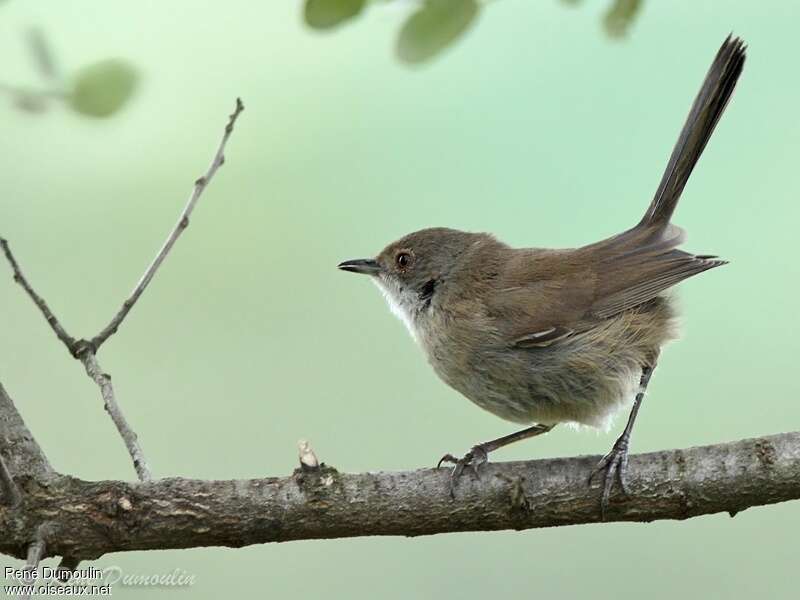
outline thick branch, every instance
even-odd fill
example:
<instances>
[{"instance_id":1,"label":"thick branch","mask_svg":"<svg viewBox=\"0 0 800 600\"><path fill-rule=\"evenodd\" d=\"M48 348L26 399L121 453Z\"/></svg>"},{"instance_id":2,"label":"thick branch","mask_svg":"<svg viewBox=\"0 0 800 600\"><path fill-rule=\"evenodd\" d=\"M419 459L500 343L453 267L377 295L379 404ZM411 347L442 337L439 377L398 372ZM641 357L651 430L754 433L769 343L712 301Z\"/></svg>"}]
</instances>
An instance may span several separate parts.
<instances>
[{"instance_id":1,"label":"thick branch","mask_svg":"<svg viewBox=\"0 0 800 600\"><path fill-rule=\"evenodd\" d=\"M48 553L89 560L108 552L210 546L238 547L257 543L379 535L425 535L449 532L534 528L600 522L600 490L585 483L599 457L586 456L486 465L480 480L464 477L456 487L454 500L449 496L449 469L427 469L410 472L341 474L332 469L300 470L290 477L247 480L209 481L174 478L145 483L112 481L88 482L64 476L26 500L28 518L54 522L59 533L48 545ZM800 498L800 431L716 445L630 456L628 471L631 497L612 496L607 521L650 521L660 519L683 519L718 512L736 513L747 508ZM26 546L5 523L7 516L0 508L0 531L10 531L0 541L0 552L14 555Z\"/></svg>"},{"instance_id":2,"label":"thick branch","mask_svg":"<svg viewBox=\"0 0 800 600\"><path fill-rule=\"evenodd\" d=\"M15 477L22 475L30 476L41 482L45 481L54 475L54 473L41 449L19 414L12 400L0 383L0 451L4 456L4 461L10 474Z\"/></svg>"},{"instance_id":3,"label":"thick branch","mask_svg":"<svg viewBox=\"0 0 800 600\"><path fill-rule=\"evenodd\" d=\"M188 226L190 217L199 199L219 168L224 162L224 150L239 115L244 109L241 99L237 98L235 110L230 116L220 143L209 167L205 174L196 180L190 197L176 224L172 230L158 253L118 312L104 329L90 341L97 350L115 332L133 307L150 282L178 238Z\"/></svg>"},{"instance_id":4,"label":"thick branch","mask_svg":"<svg viewBox=\"0 0 800 600\"><path fill-rule=\"evenodd\" d=\"M10 506L15 507L20 503L22 498L19 489L14 480L1 454L0 455L0 489L2 502Z\"/></svg>"}]
</instances>

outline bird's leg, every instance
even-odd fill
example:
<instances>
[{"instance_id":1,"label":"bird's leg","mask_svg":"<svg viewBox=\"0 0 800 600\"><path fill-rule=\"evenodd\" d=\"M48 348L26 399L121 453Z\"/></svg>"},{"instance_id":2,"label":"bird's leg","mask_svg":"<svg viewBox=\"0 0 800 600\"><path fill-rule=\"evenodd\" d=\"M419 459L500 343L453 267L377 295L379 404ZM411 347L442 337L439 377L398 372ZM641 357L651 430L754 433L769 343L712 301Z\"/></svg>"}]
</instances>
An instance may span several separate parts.
<instances>
[{"instance_id":1,"label":"bird's leg","mask_svg":"<svg viewBox=\"0 0 800 600\"><path fill-rule=\"evenodd\" d=\"M625 478L628 461L628 451L631 432L642 402L649 382L657 361L653 360L650 365L643 366L640 380L639 389L636 396L626 425L622 433L614 444L610 452L603 457L591 474L588 481L590 485L596 475L603 473L603 489L601 501L601 516L604 521L611 490L616 477L625 496L629 494Z\"/></svg>"},{"instance_id":2,"label":"bird's leg","mask_svg":"<svg viewBox=\"0 0 800 600\"><path fill-rule=\"evenodd\" d=\"M455 464L451 472L450 485L451 497L454 493L455 483L462 474L465 468L469 467L477 478L479 478L479 467L488 461L488 453L510 444L519 441L549 432L556 425L544 425L538 424L522 430L490 441L477 444L461 458L457 458L451 454L447 454L442 457L437 465L439 469L444 462Z\"/></svg>"}]
</instances>

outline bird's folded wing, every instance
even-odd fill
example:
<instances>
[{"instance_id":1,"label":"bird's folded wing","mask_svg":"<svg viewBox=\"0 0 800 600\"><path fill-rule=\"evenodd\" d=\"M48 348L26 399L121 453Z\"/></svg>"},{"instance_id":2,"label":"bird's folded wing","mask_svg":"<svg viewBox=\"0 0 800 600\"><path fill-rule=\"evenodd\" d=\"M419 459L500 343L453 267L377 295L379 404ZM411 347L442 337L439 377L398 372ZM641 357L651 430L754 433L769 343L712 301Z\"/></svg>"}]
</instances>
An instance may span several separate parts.
<instances>
[{"instance_id":1,"label":"bird's folded wing","mask_svg":"<svg viewBox=\"0 0 800 600\"><path fill-rule=\"evenodd\" d=\"M590 313L598 317L606 318L644 303L654 298L667 289L685 279L712 268L726 264L726 261L710 256L697 256L678 250L672 250L662 254L654 254L647 252L634 253L606 260L598 266L603 275L598 278L598 287L596 296L589 309Z\"/></svg>"},{"instance_id":2,"label":"bird's folded wing","mask_svg":"<svg viewBox=\"0 0 800 600\"><path fill-rule=\"evenodd\" d=\"M511 346L532 348L548 346L600 324L603 320L647 302L682 280L725 263L713 256L697 256L657 243L631 249L616 247L617 252L585 254L583 250L533 253L526 258L537 266L533 269L509 264L496 291L488 304L489 317Z\"/></svg>"}]
</instances>

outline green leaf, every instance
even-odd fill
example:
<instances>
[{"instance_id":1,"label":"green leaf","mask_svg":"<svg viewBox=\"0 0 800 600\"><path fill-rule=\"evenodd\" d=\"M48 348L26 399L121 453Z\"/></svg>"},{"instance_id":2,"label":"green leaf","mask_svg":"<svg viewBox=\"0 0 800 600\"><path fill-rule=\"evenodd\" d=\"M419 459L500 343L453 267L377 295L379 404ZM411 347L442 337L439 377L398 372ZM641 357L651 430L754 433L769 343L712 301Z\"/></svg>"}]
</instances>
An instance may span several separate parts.
<instances>
[{"instance_id":1,"label":"green leaf","mask_svg":"<svg viewBox=\"0 0 800 600\"><path fill-rule=\"evenodd\" d=\"M641 0L615 0L614 4L610 8L604 18L604 27L608 36L614 38L621 38L625 36L636 17L641 7Z\"/></svg>"},{"instance_id":2,"label":"green leaf","mask_svg":"<svg viewBox=\"0 0 800 600\"><path fill-rule=\"evenodd\" d=\"M479 6L476 0L427 0L422 8L410 16L401 29L396 46L397 55L404 62L415 64L429 60L453 43L468 30L475 20L479 12Z\"/></svg>"},{"instance_id":3,"label":"green leaf","mask_svg":"<svg viewBox=\"0 0 800 600\"><path fill-rule=\"evenodd\" d=\"M304 8L304 18L307 25L315 29L323 30L333 28L358 15L363 9L368 0L306 0Z\"/></svg>"},{"instance_id":4,"label":"green leaf","mask_svg":"<svg viewBox=\"0 0 800 600\"><path fill-rule=\"evenodd\" d=\"M83 68L76 73L72 90L68 99L69 104L76 112L93 117L107 117L118 111L132 96L138 83L138 74L135 68L125 61L118 59L110 59L95 63Z\"/></svg>"}]
</instances>

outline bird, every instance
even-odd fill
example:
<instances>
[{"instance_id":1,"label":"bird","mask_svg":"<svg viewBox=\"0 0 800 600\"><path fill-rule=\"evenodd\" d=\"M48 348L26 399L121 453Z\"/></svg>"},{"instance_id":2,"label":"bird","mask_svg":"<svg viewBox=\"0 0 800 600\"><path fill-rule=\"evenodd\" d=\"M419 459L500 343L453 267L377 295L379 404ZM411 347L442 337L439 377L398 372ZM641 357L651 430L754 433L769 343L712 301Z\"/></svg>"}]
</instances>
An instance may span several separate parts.
<instances>
[{"instance_id":1,"label":"bird","mask_svg":"<svg viewBox=\"0 0 800 600\"><path fill-rule=\"evenodd\" d=\"M677 309L669 288L686 279L727 263L716 256L690 253L679 248L685 240L684 231L670 220L690 176L733 93L746 59L746 44L731 33L720 47L693 103L654 196L645 213L635 226L601 241L569 249L513 248L491 234L436 227L419 230L390 243L374 258L341 261L340 270L368 275L383 293L392 312L400 318L423 351L434 371L443 381L478 406L509 422L527 425L524 429L474 446L460 458L446 453L438 464L451 463L450 494L467 467L477 476L491 452L512 443L546 433L562 422L602 428L624 405L632 405L624 430L587 479L590 485L596 476L602 477L600 507L604 519L615 483L628 495L627 468L631 433L663 345L678 337Z\"/></svg>"}]
</instances>

